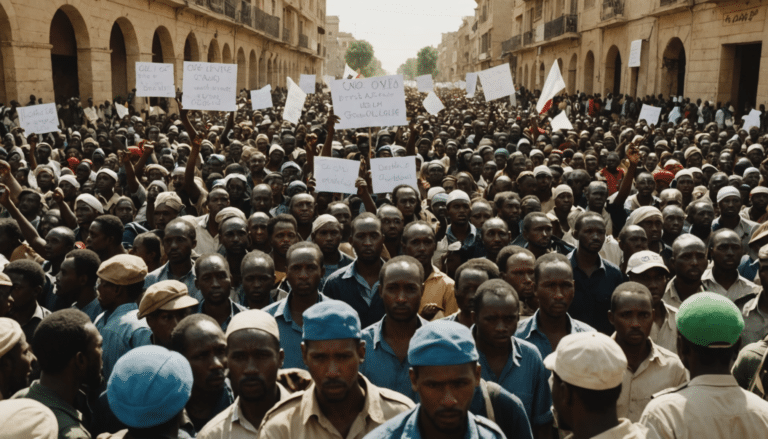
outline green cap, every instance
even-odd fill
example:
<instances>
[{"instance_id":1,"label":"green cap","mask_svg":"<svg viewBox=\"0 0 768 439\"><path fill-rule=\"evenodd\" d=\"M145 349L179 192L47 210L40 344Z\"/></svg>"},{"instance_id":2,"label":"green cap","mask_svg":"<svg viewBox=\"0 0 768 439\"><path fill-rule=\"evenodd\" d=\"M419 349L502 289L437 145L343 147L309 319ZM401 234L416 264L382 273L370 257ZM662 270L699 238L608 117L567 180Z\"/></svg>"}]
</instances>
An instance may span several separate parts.
<instances>
[{"instance_id":1,"label":"green cap","mask_svg":"<svg viewBox=\"0 0 768 439\"><path fill-rule=\"evenodd\" d=\"M744 320L737 306L729 299L719 294L708 292L694 294L684 301L680 307L676 318L677 326L679 333L692 343L700 346L714 348L732 346L737 342L744 327Z\"/></svg>"}]
</instances>

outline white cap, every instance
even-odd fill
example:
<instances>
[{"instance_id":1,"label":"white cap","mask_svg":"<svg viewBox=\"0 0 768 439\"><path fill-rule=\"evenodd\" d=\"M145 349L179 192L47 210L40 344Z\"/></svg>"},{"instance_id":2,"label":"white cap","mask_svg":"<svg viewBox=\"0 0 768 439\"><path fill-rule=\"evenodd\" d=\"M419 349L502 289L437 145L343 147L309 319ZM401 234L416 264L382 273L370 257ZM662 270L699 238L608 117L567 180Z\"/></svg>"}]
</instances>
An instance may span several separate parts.
<instances>
[{"instance_id":1,"label":"white cap","mask_svg":"<svg viewBox=\"0 0 768 439\"><path fill-rule=\"evenodd\" d=\"M446 205L450 205L451 202L459 200L463 200L467 202L468 203L470 203L470 199L469 197L464 191L456 189L452 191L449 195Z\"/></svg>"},{"instance_id":2,"label":"white cap","mask_svg":"<svg viewBox=\"0 0 768 439\"><path fill-rule=\"evenodd\" d=\"M739 190L732 186L727 186L722 188L718 191L717 200L718 203L724 199L733 196L737 197L741 197Z\"/></svg>"},{"instance_id":3,"label":"white cap","mask_svg":"<svg viewBox=\"0 0 768 439\"><path fill-rule=\"evenodd\" d=\"M594 390L606 390L615 388L622 384L624 374L628 364L625 354L616 342L609 337L599 332L584 332L568 335L562 338L557 347L556 351L547 356L543 361L546 368L555 372L565 382L582 388Z\"/></svg>"},{"instance_id":4,"label":"white cap","mask_svg":"<svg viewBox=\"0 0 768 439\"><path fill-rule=\"evenodd\" d=\"M552 172L551 171L548 167L544 165L541 165L534 168L533 173L535 177L539 176L539 175L543 174L547 175L551 177L552 176Z\"/></svg>"},{"instance_id":5,"label":"white cap","mask_svg":"<svg viewBox=\"0 0 768 439\"><path fill-rule=\"evenodd\" d=\"M657 253L647 250L636 252L631 256L627 264L627 268L626 272L629 273L641 274L650 269L656 267L664 269L668 274L669 271L664 262L662 257Z\"/></svg>"}]
</instances>

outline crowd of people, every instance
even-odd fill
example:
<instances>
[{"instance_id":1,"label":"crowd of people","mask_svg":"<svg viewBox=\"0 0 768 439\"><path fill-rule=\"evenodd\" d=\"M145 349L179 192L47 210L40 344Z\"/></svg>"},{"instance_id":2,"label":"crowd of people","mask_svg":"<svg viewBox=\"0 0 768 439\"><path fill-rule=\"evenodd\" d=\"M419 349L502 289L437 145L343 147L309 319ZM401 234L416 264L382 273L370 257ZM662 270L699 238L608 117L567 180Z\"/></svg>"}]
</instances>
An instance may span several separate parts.
<instances>
[{"instance_id":1,"label":"crowd of people","mask_svg":"<svg viewBox=\"0 0 768 439\"><path fill-rule=\"evenodd\" d=\"M15 101L3 110L0 191L0 438L21 438L460 438L759 438L768 433L768 292L768 179L766 124L743 126L732 106L663 96L639 98L577 94L557 97L542 115L535 111L537 93L520 89L514 106L506 99L489 102L454 88L436 91L446 109L432 116L421 105L425 94L407 88L408 126L337 131L330 93L319 88L307 97L299 125L281 120L287 90L275 89L272 108L253 112L244 90L233 113L181 110L178 101L140 102L128 96L129 115L120 118L113 104L71 99L59 105L60 133L28 134L18 126ZM333 157L360 162L355 194L321 193L313 176L315 157ZM369 161L374 157L414 157L419 187L400 185L390 193L373 193ZM642 103L663 108L659 122L637 121ZM550 121L564 111L575 129L553 131Z\"/></svg>"}]
</instances>

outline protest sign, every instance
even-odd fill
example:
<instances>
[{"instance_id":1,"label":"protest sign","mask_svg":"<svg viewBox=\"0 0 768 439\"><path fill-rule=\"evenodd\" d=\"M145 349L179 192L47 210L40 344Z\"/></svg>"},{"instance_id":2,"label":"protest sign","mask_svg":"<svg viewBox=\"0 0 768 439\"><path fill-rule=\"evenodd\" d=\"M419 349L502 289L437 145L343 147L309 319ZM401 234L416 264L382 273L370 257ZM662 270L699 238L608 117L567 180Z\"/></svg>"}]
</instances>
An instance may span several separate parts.
<instances>
[{"instance_id":1,"label":"protest sign","mask_svg":"<svg viewBox=\"0 0 768 439\"><path fill-rule=\"evenodd\" d=\"M173 64L152 63L144 62L135 62L136 88L136 97L176 97L176 92L174 78L174 68Z\"/></svg>"},{"instance_id":2,"label":"protest sign","mask_svg":"<svg viewBox=\"0 0 768 439\"><path fill-rule=\"evenodd\" d=\"M350 129L383 126L407 126L404 84L402 75L393 75L370 78L335 80L331 85L331 90L334 112L341 120L336 129Z\"/></svg>"},{"instance_id":3,"label":"protest sign","mask_svg":"<svg viewBox=\"0 0 768 439\"><path fill-rule=\"evenodd\" d=\"M316 75L310 75L302 74L300 77L300 81L299 85L302 91L307 94L311 94L315 93L315 87Z\"/></svg>"},{"instance_id":4,"label":"protest sign","mask_svg":"<svg viewBox=\"0 0 768 439\"><path fill-rule=\"evenodd\" d=\"M38 134L44 134L52 132L59 132L59 120L55 103L50 103L16 108L18 114L20 127L24 129L25 135Z\"/></svg>"},{"instance_id":5,"label":"protest sign","mask_svg":"<svg viewBox=\"0 0 768 439\"><path fill-rule=\"evenodd\" d=\"M285 106L283 113L283 119L288 121L294 124L298 124L307 95L301 89L298 85L294 83L290 77L287 77L288 87L288 95L286 99Z\"/></svg>"},{"instance_id":6,"label":"protest sign","mask_svg":"<svg viewBox=\"0 0 768 439\"><path fill-rule=\"evenodd\" d=\"M424 75L416 77L417 86L419 92L431 92L434 88L433 79L431 75Z\"/></svg>"},{"instance_id":7,"label":"protest sign","mask_svg":"<svg viewBox=\"0 0 768 439\"><path fill-rule=\"evenodd\" d=\"M258 90L251 90L251 102L253 110L258 110L267 108L271 108L273 105L271 91L271 86L269 84Z\"/></svg>"},{"instance_id":8,"label":"protest sign","mask_svg":"<svg viewBox=\"0 0 768 439\"><path fill-rule=\"evenodd\" d=\"M93 123L95 123L99 118L99 117L94 108L90 107L84 107L83 110L84 114L89 121Z\"/></svg>"},{"instance_id":9,"label":"protest sign","mask_svg":"<svg viewBox=\"0 0 768 439\"><path fill-rule=\"evenodd\" d=\"M509 96L515 92L509 65L505 63L500 65L477 73L482 85L486 101L489 102L493 100Z\"/></svg>"},{"instance_id":10,"label":"protest sign","mask_svg":"<svg viewBox=\"0 0 768 439\"><path fill-rule=\"evenodd\" d=\"M761 123L760 121L761 111L752 109L748 115L743 116L744 123L742 128L748 132L752 127L761 128Z\"/></svg>"},{"instance_id":11,"label":"protest sign","mask_svg":"<svg viewBox=\"0 0 768 439\"><path fill-rule=\"evenodd\" d=\"M117 112L119 118L122 119L129 114L129 110L126 107L119 103L115 103L116 112Z\"/></svg>"},{"instance_id":12,"label":"protest sign","mask_svg":"<svg viewBox=\"0 0 768 439\"><path fill-rule=\"evenodd\" d=\"M229 64L198 62L184 62L183 93L183 99L182 104L185 110L231 111L235 111L237 107L236 102L237 64Z\"/></svg>"},{"instance_id":13,"label":"protest sign","mask_svg":"<svg viewBox=\"0 0 768 439\"><path fill-rule=\"evenodd\" d=\"M159 106L151 106L150 109L149 115L152 116L157 116L164 115L165 113L164 109L163 111Z\"/></svg>"},{"instance_id":14,"label":"protest sign","mask_svg":"<svg viewBox=\"0 0 768 439\"><path fill-rule=\"evenodd\" d=\"M551 124L553 130L573 130L574 128L570 122L567 116L565 111L562 111L559 115L552 119Z\"/></svg>"},{"instance_id":15,"label":"protest sign","mask_svg":"<svg viewBox=\"0 0 768 439\"><path fill-rule=\"evenodd\" d=\"M657 125L660 117L661 108L643 104L638 120L642 120L645 119L648 125Z\"/></svg>"},{"instance_id":16,"label":"protest sign","mask_svg":"<svg viewBox=\"0 0 768 439\"><path fill-rule=\"evenodd\" d=\"M466 88L467 98L473 98L475 94L477 82L477 73L472 72L466 74Z\"/></svg>"},{"instance_id":17,"label":"protest sign","mask_svg":"<svg viewBox=\"0 0 768 439\"><path fill-rule=\"evenodd\" d=\"M415 156L409 157L379 158L371 160L371 174L374 193L389 193L398 185L406 184L418 190Z\"/></svg>"},{"instance_id":18,"label":"protest sign","mask_svg":"<svg viewBox=\"0 0 768 439\"><path fill-rule=\"evenodd\" d=\"M642 40L634 40L631 44L630 57L629 55L628 67L641 67L641 60Z\"/></svg>"},{"instance_id":19,"label":"protest sign","mask_svg":"<svg viewBox=\"0 0 768 439\"><path fill-rule=\"evenodd\" d=\"M323 157L315 157L314 162L314 178L316 182L316 192L325 192L351 194L356 194L357 190L355 184L359 174L360 161L333 158Z\"/></svg>"},{"instance_id":20,"label":"protest sign","mask_svg":"<svg viewBox=\"0 0 768 439\"><path fill-rule=\"evenodd\" d=\"M441 101L434 92L435 91L430 91L423 103L424 108L431 114L436 116L439 112L445 108Z\"/></svg>"}]
</instances>

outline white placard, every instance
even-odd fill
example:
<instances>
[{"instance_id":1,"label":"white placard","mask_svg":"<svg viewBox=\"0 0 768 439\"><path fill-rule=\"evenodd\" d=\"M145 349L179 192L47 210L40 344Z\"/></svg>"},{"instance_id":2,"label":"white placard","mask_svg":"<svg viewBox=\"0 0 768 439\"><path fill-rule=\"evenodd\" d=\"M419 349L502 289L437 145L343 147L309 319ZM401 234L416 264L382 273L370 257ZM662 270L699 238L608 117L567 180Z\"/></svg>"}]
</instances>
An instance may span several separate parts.
<instances>
[{"instance_id":1,"label":"white placard","mask_svg":"<svg viewBox=\"0 0 768 439\"><path fill-rule=\"evenodd\" d=\"M508 64L505 63L495 67L478 72L478 76L482 84L485 100L488 102L501 98L506 97L515 92L511 74Z\"/></svg>"},{"instance_id":2,"label":"white placard","mask_svg":"<svg viewBox=\"0 0 768 439\"><path fill-rule=\"evenodd\" d=\"M59 132L59 121L55 102L54 103L36 105L16 108L19 119L19 125L25 130L25 135L38 134L44 134L52 132Z\"/></svg>"},{"instance_id":3,"label":"white placard","mask_svg":"<svg viewBox=\"0 0 768 439\"><path fill-rule=\"evenodd\" d=\"M567 116L565 111L562 112L553 119L552 118L551 125L553 130L564 130L566 131L574 129L572 125Z\"/></svg>"},{"instance_id":4,"label":"white placard","mask_svg":"<svg viewBox=\"0 0 768 439\"><path fill-rule=\"evenodd\" d=\"M300 81L299 85L302 91L303 91L307 94L311 94L315 93L315 89L316 75L311 75L301 74Z\"/></svg>"},{"instance_id":5,"label":"white placard","mask_svg":"<svg viewBox=\"0 0 768 439\"><path fill-rule=\"evenodd\" d=\"M164 109L163 111L159 106L151 106L150 109L149 115L152 116L157 116L164 115L165 113Z\"/></svg>"},{"instance_id":6,"label":"white placard","mask_svg":"<svg viewBox=\"0 0 768 439\"><path fill-rule=\"evenodd\" d=\"M117 114L120 119L122 119L129 114L129 111L127 107L119 103L114 103Z\"/></svg>"},{"instance_id":7,"label":"white placard","mask_svg":"<svg viewBox=\"0 0 768 439\"><path fill-rule=\"evenodd\" d=\"M631 42L631 47L628 64L628 67L641 67L641 60L642 40L635 40Z\"/></svg>"},{"instance_id":8,"label":"white placard","mask_svg":"<svg viewBox=\"0 0 768 439\"><path fill-rule=\"evenodd\" d=\"M231 64L196 62L184 62L183 93L182 104L185 110L232 111L236 111L237 83L237 64Z\"/></svg>"},{"instance_id":9,"label":"white placard","mask_svg":"<svg viewBox=\"0 0 768 439\"><path fill-rule=\"evenodd\" d=\"M267 108L271 108L273 105L271 91L271 86L269 84L260 89L251 91L251 98L252 110L258 110Z\"/></svg>"},{"instance_id":10,"label":"white placard","mask_svg":"<svg viewBox=\"0 0 768 439\"><path fill-rule=\"evenodd\" d=\"M676 124L677 119L681 117L682 117L682 115L680 111L680 108L676 106L672 110L668 116L668 121Z\"/></svg>"},{"instance_id":11,"label":"white placard","mask_svg":"<svg viewBox=\"0 0 768 439\"><path fill-rule=\"evenodd\" d=\"M477 77L478 77L477 73L473 72L466 74L466 88L467 98L473 98L475 94L477 82Z\"/></svg>"},{"instance_id":12,"label":"white placard","mask_svg":"<svg viewBox=\"0 0 768 439\"><path fill-rule=\"evenodd\" d=\"M443 104L434 91L430 91L423 103L424 108L432 115L437 116L439 112L445 108Z\"/></svg>"},{"instance_id":13,"label":"white placard","mask_svg":"<svg viewBox=\"0 0 768 439\"><path fill-rule=\"evenodd\" d=\"M417 86L419 92L431 92L434 88L433 79L431 75L424 75L416 77Z\"/></svg>"},{"instance_id":14,"label":"white placard","mask_svg":"<svg viewBox=\"0 0 768 439\"><path fill-rule=\"evenodd\" d=\"M399 185L406 184L418 191L417 177L416 172L416 160L414 156L406 157L381 158L371 159L371 173L373 188L373 192L377 194L390 192Z\"/></svg>"},{"instance_id":15,"label":"white placard","mask_svg":"<svg viewBox=\"0 0 768 439\"><path fill-rule=\"evenodd\" d=\"M761 128L761 123L760 121L761 111L752 109L748 115L743 116L744 123L742 128L748 132L753 126L759 129Z\"/></svg>"},{"instance_id":16,"label":"white placard","mask_svg":"<svg viewBox=\"0 0 768 439\"><path fill-rule=\"evenodd\" d=\"M660 117L661 108L643 104L638 120L642 120L645 119L648 125L657 125Z\"/></svg>"},{"instance_id":17,"label":"white placard","mask_svg":"<svg viewBox=\"0 0 768 439\"><path fill-rule=\"evenodd\" d=\"M334 110L334 114L339 117L341 121L335 128L342 129L349 129L384 126L407 126L404 84L402 75L393 75L370 78L335 80L331 86L331 91Z\"/></svg>"},{"instance_id":18,"label":"white placard","mask_svg":"<svg viewBox=\"0 0 768 439\"><path fill-rule=\"evenodd\" d=\"M325 192L351 194L357 194L357 189L355 183L359 174L360 161L323 157L315 157L314 162L314 178L316 182L316 192Z\"/></svg>"},{"instance_id":19,"label":"white placard","mask_svg":"<svg viewBox=\"0 0 768 439\"><path fill-rule=\"evenodd\" d=\"M152 63L144 62L135 62L136 88L136 97L176 97L176 92L174 78L174 68L173 64Z\"/></svg>"},{"instance_id":20,"label":"white placard","mask_svg":"<svg viewBox=\"0 0 768 439\"><path fill-rule=\"evenodd\" d=\"M99 118L94 108L90 107L84 107L83 110L84 114L89 121L93 123L97 123L96 122Z\"/></svg>"},{"instance_id":21,"label":"white placard","mask_svg":"<svg viewBox=\"0 0 768 439\"><path fill-rule=\"evenodd\" d=\"M283 119L288 121L297 125L302 113L307 94L303 92L299 86L293 82L291 78L287 76L288 88L288 96L287 96L283 113Z\"/></svg>"}]
</instances>

